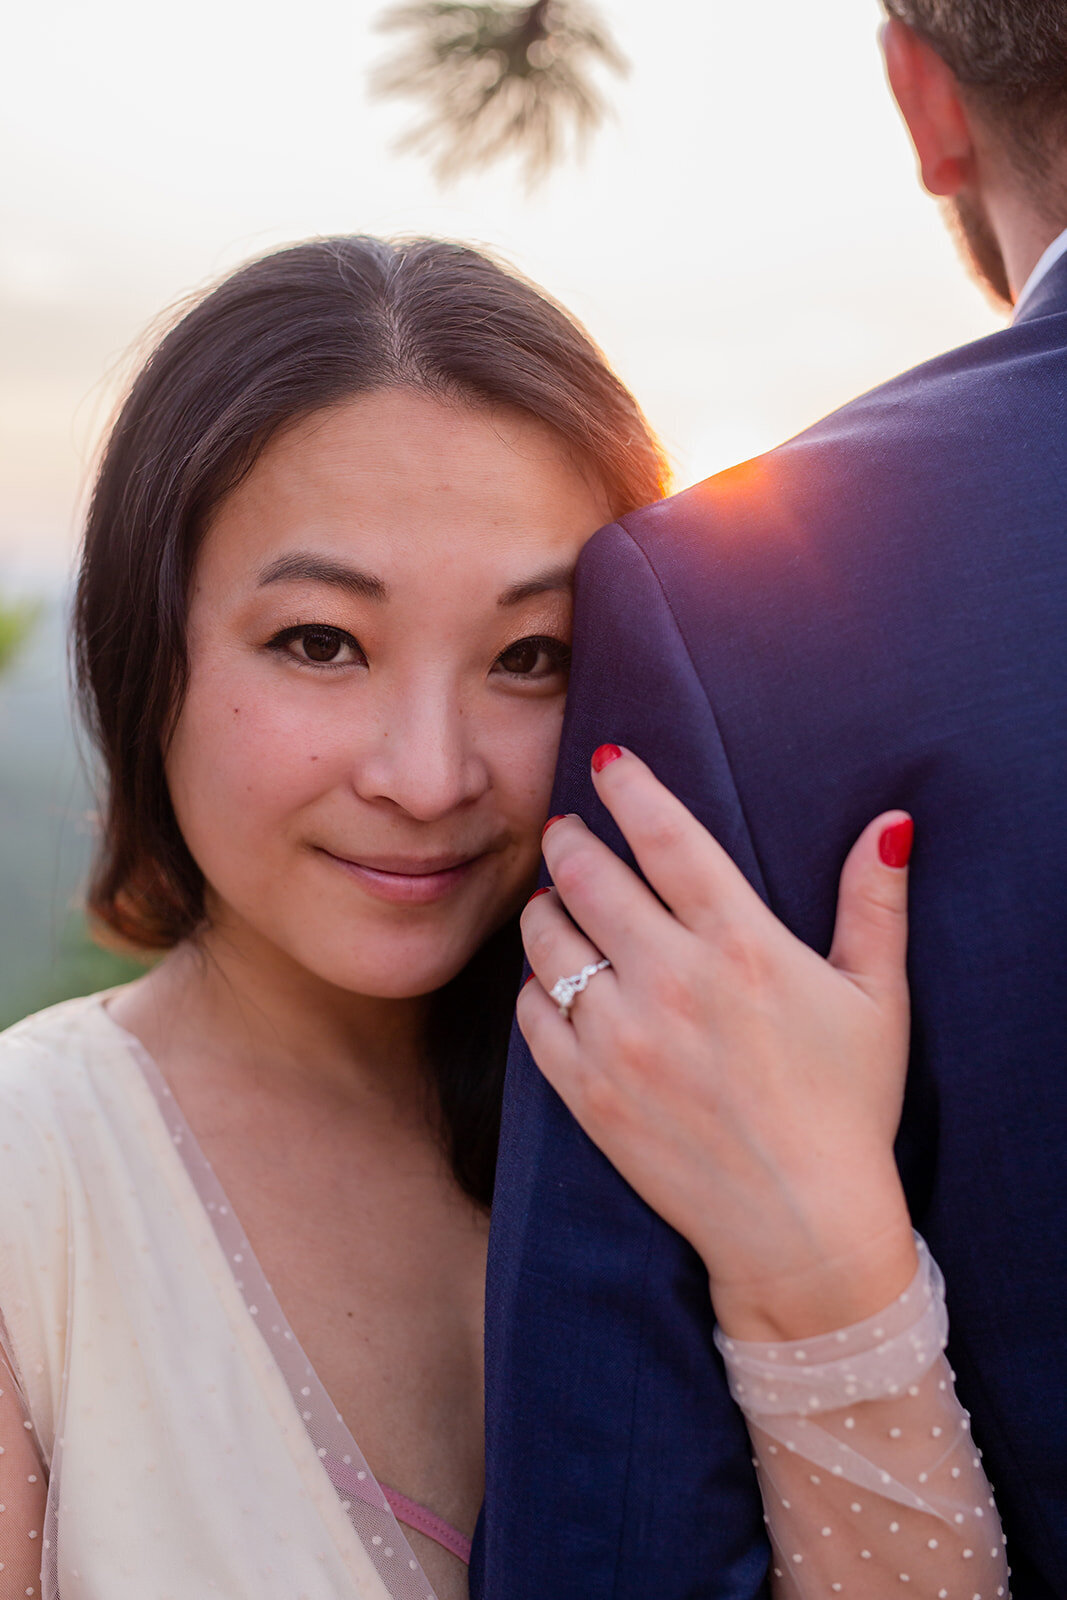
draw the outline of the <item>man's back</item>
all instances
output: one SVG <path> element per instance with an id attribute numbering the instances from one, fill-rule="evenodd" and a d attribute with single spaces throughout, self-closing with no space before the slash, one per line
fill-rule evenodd
<path id="1" fill-rule="evenodd" d="M 603 531 L 588 549 L 580 571 L 575 671 L 555 809 L 576 809 L 618 844 L 588 785 L 588 754 L 605 739 L 634 747 L 728 847 L 786 924 L 817 949 L 829 947 L 838 872 L 849 845 L 876 812 L 901 805 L 917 818 L 911 965 L 917 1025 L 899 1154 L 914 1218 L 947 1275 L 954 1362 L 1007 1526 L 1015 1600 L 1067 1593 L 1067 1422 L 1057 1401 L 1067 1363 L 1067 996 L 1062 975 L 1067 888 L 1067 258 L 1052 271 L 1015 327 L 899 379 L 766 457 Z M 514 1052 L 491 1258 L 486 1596 L 661 1600 L 758 1594 L 765 1565 L 747 1446 L 712 1356 L 707 1284 L 695 1255 L 644 1208 L 572 1125 L 521 1051 Z"/>

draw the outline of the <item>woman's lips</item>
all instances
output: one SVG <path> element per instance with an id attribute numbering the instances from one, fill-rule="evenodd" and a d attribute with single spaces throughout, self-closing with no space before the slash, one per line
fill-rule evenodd
<path id="1" fill-rule="evenodd" d="M 481 856 L 449 861 L 440 865 L 433 862 L 405 862 L 397 858 L 380 859 L 373 864 L 353 861 L 323 849 L 323 854 L 375 897 L 395 904 L 426 905 L 444 899 L 469 877 Z"/>

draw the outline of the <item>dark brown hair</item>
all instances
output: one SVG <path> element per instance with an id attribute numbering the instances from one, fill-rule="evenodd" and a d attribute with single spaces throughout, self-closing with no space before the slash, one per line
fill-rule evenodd
<path id="1" fill-rule="evenodd" d="M 884 0 L 885 9 L 924 37 L 950 67 L 965 90 L 1000 123 L 1015 146 L 1018 157 L 1037 165 L 1039 178 L 1047 173 L 1051 151 L 1067 129 L 1067 9 L 1062 0 Z"/>
<path id="2" fill-rule="evenodd" d="M 393 243 L 357 236 L 317 240 L 272 253 L 237 270 L 186 310 L 163 337 L 133 382 L 106 444 L 89 511 L 75 607 L 74 655 L 80 705 L 107 776 L 102 832 L 87 903 L 98 924 L 140 950 L 165 950 L 194 933 L 204 920 L 204 882 L 175 821 L 163 768 L 167 741 L 187 685 L 186 606 L 190 579 L 206 521 L 280 427 L 319 409 L 374 390 L 406 386 L 479 405 L 514 407 L 550 426 L 605 491 L 614 516 L 660 497 L 666 486 L 665 460 L 636 403 L 578 324 L 531 284 L 472 248 L 432 239 Z M 502 1062 L 520 961 L 514 927 L 495 936 L 438 1000 L 441 1047 L 437 1084 L 457 1176 L 470 1193 L 488 1200 L 495 1149 Z M 467 1001 L 468 992 L 489 983 L 502 998 L 496 1014 Z"/>

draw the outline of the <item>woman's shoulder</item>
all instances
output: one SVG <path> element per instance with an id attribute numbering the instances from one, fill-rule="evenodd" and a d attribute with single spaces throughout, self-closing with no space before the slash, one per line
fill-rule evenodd
<path id="1" fill-rule="evenodd" d="M 65 1233 L 72 1194 L 83 1186 L 81 1174 L 85 1133 L 99 1124 L 99 1087 L 103 1070 L 121 1050 L 121 1037 L 104 1008 L 101 994 L 69 1000 L 27 1017 L 0 1034 L 0 1308 L 9 1318 L 12 1293 L 28 1304 L 34 1297 L 27 1285 L 44 1272 L 43 1259 L 54 1255 L 55 1240 Z"/>
<path id="2" fill-rule="evenodd" d="M 70 998 L 26 1016 L 0 1032 L 0 1061 L 7 1061 L 9 1052 L 58 1048 L 62 1050 L 80 1042 L 88 1036 L 97 1037 L 103 1021 L 105 1031 L 114 1026 L 109 1020 L 105 1002 L 115 990 L 104 990 L 92 994 Z"/>
<path id="3" fill-rule="evenodd" d="M 25 1114 L 37 1119 L 59 1100 L 65 1100 L 77 1091 L 91 1063 L 116 1050 L 119 1037 L 104 1008 L 105 993 L 70 999 L 29 1016 L 0 1033 L 0 1123 L 13 1113 Z"/>
<path id="4" fill-rule="evenodd" d="M 65 1359 L 70 1254 L 86 1209 L 78 1146 L 83 1130 L 94 1124 L 98 1064 L 115 1045 L 108 1032 L 114 1029 L 99 995 L 69 1000 L 28 1017 L 0 1034 L 0 1309 L 9 1345 L 22 1375 L 28 1403 L 42 1441 L 49 1447 L 59 1406 Z"/>
<path id="5" fill-rule="evenodd" d="M 129 1037 L 112 1018 L 105 1004 L 109 991 L 66 1001 L 30 1016 L 0 1034 L 0 1255 L 13 1230 L 21 1237 L 38 1236 L 55 1209 L 91 1210 L 103 1194 L 130 1184 L 128 1169 L 151 1130 L 153 1101 Z"/>

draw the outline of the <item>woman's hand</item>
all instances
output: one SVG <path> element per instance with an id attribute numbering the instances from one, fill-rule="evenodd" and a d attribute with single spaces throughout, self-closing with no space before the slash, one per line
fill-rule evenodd
<path id="1" fill-rule="evenodd" d="M 913 825 L 903 812 L 889 812 L 870 824 L 844 865 L 833 949 L 826 961 L 788 932 L 761 901 L 720 846 L 636 756 L 609 745 L 594 757 L 596 790 L 626 838 L 651 890 L 573 815 L 550 822 L 542 846 L 556 889 L 536 895 L 522 915 L 523 937 L 535 977 L 521 994 L 517 1018 L 538 1065 L 586 1131 L 645 1201 L 692 1243 L 707 1265 L 715 1311 L 725 1333 L 740 1339 L 800 1339 L 848 1325 L 879 1311 L 907 1286 L 916 1269 L 915 1243 L 893 1154 L 908 1058 L 907 871 Z M 566 1021 L 548 993 L 556 982 L 602 957 L 612 961 L 578 996 Z"/>

